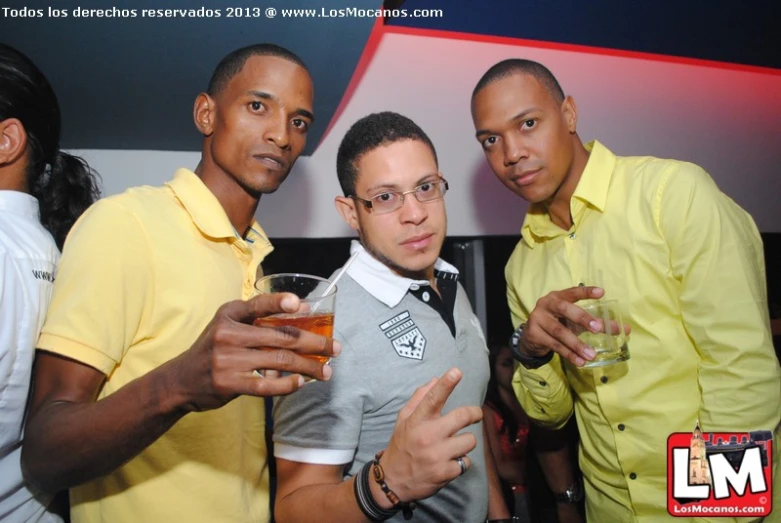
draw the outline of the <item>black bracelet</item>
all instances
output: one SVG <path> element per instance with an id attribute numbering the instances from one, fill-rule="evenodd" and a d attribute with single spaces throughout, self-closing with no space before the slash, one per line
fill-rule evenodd
<path id="1" fill-rule="evenodd" d="M 360 509 L 368 519 L 374 522 L 380 522 L 388 519 L 396 514 L 399 510 L 384 510 L 375 501 L 371 493 L 369 481 L 370 471 L 373 465 L 373 461 L 368 461 L 360 470 L 356 475 L 354 485 L 354 490 L 357 503 Z"/>

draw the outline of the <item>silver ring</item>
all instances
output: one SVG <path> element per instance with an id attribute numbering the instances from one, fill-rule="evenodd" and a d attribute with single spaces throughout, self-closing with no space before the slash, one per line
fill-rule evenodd
<path id="1" fill-rule="evenodd" d="M 459 465 L 461 470 L 459 475 L 463 475 L 467 470 L 467 466 L 463 457 L 464 456 L 456 457 L 456 461 Z"/>

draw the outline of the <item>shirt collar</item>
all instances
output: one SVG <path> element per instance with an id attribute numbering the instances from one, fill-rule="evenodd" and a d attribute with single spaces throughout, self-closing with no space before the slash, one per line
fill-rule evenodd
<path id="1" fill-rule="evenodd" d="M 573 219 L 573 227 L 576 228 L 586 208 L 592 208 L 600 212 L 604 212 L 607 200 L 610 183 L 616 162 L 616 156 L 598 141 L 595 140 L 584 145 L 585 149 L 590 152 L 589 158 L 570 202 L 570 208 Z M 525 242 L 532 248 L 537 243 L 568 234 L 552 222 L 543 204 L 531 204 L 527 213 L 521 230 L 521 234 Z"/>
<path id="2" fill-rule="evenodd" d="M 370 294 L 389 307 L 394 307 L 399 304 L 413 285 L 420 286 L 431 284 L 426 280 L 416 280 L 400 276 L 370 254 L 358 240 L 352 240 L 350 254 L 360 253 L 345 272 Z M 438 257 L 434 265 L 435 271 L 439 273 L 438 277 L 442 276 L 452 280 L 458 277 L 458 270 L 452 265 Z"/>
<path id="3" fill-rule="evenodd" d="M 177 198 L 188 213 L 196 226 L 204 235 L 216 239 L 229 238 L 240 239 L 241 235 L 236 231 L 219 201 L 209 188 L 204 184 L 200 177 L 188 169 L 182 168 L 177 170 L 173 179 L 165 184 L 174 192 Z M 250 243 L 258 242 L 272 246 L 267 236 L 257 221 L 253 220 L 246 235 L 246 240 Z"/>
<path id="4" fill-rule="evenodd" d="M 11 190 L 0 190 L 0 212 L 5 212 L 17 215 L 37 221 L 40 221 L 39 207 L 39 203 L 36 198 L 27 193 Z"/>
<path id="5" fill-rule="evenodd" d="M 573 199 L 577 199 L 601 212 L 604 212 L 610 183 L 616 162 L 616 156 L 598 141 L 595 140 L 584 145 L 586 150 L 590 151 L 589 159 L 576 189 L 573 195 Z"/>

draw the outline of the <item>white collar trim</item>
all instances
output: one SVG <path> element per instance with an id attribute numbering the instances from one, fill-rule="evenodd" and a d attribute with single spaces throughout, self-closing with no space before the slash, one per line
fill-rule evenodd
<path id="1" fill-rule="evenodd" d="M 359 241 L 353 239 L 350 250 L 351 254 L 356 252 L 360 253 L 347 270 L 347 274 L 361 286 L 366 291 L 389 307 L 394 307 L 399 304 L 410 289 L 415 290 L 421 286 L 430 285 L 428 280 L 416 280 L 400 276 L 370 254 Z M 458 274 L 458 270 L 452 265 L 438 257 L 434 265 L 435 270 L 449 273 Z"/>

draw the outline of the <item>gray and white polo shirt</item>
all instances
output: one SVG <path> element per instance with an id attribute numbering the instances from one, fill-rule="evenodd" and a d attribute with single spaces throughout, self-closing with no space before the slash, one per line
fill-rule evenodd
<path id="1" fill-rule="evenodd" d="M 385 449 L 393 431 L 398 413 L 419 387 L 453 367 L 458 367 L 464 375 L 443 409 L 443 414 L 463 405 L 482 406 L 489 377 L 488 354 L 484 335 L 463 288 L 457 281 L 458 271 L 440 258 L 435 265 L 441 297 L 425 282 L 398 276 L 374 258 L 357 242 L 353 242 L 352 251 L 362 251 L 338 282 L 334 337 L 342 343 L 341 356 L 332 360 L 333 376 L 328 382 L 312 382 L 294 394 L 276 399 L 274 410 L 275 456 L 293 461 L 317 464 L 345 464 L 345 478 L 355 475 L 380 450 Z M 488 494 L 482 422 L 465 429 L 476 436 L 478 444 L 469 455 L 472 465 L 466 474 L 457 478 L 433 496 L 419 502 L 413 520 L 423 522 L 470 522 L 486 521 Z M 389 521 L 403 521 L 402 515 L 398 514 Z"/>

